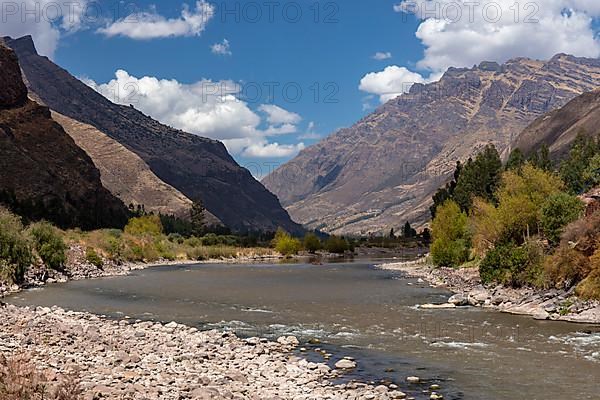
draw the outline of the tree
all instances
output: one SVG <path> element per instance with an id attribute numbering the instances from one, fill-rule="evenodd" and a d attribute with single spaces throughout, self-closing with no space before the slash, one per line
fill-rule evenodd
<path id="1" fill-rule="evenodd" d="M 462 165 L 460 161 L 457 161 L 454 173 L 453 174 L 453 179 L 443 187 L 437 190 L 433 197 L 433 204 L 430 208 L 430 211 L 432 218 L 435 218 L 437 208 L 446 202 L 446 200 L 452 199 L 456 186 L 462 170 Z"/>
<path id="2" fill-rule="evenodd" d="M 403 227 L 402 234 L 404 238 L 412 238 L 416 236 L 416 230 L 412 228 L 409 222 L 407 221 Z"/>
<path id="3" fill-rule="evenodd" d="M 333 235 L 326 241 L 325 246 L 326 250 L 331 253 L 342 254 L 349 250 L 350 250 L 350 244 L 344 238 Z"/>
<path id="4" fill-rule="evenodd" d="M 390 230 L 389 236 L 390 240 L 391 238 L 392 240 L 396 238 L 393 226 Z"/>
<path id="5" fill-rule="evenodd" d="M 11 213 L 5 209 L 0 207 L 0 280 L 6 279 L 14 283 L 18 283 L 22 281 L 26 270 L 32 262 L 32 257 L 29 240 L 23 233 L 23 226 L 20 218 Z"/>
<path id="6" fill-rule="evenodd" d="M 586 168 L 583 172 L 583 181 L 586 188 L 592 188 L 600 185 L 600 153 L 590 159 Z"/>
<path id="7" fill-rule="evenodd" d="M 153 215 L 144 215 L 146 216 L 136 217 L 131 219 L 125 227 L 124 232 L 133 236 L 160 236 L 163 232 L 163 227 L 159 216 Z"/>
<path id="8" fill-rule="evenodd" d="M 568 190 L 573 194 L 578 194 L 582 193 L 589 188 L 584 178 L 585 172 L 594 156 L 599 152 L 598 145 L 594 139 L 587 137 L 580 133 L 573 143 L 568 156 L 561 164 L 560 169 L 560 175 L 562 179 L 567 186 Z"/>
<path id="9" fill-rule="evenodd" d="M 486 146 L 482 152 L 480 152 L 474 160 L 469 159 L 462 170 L 452 197 L 455 202 L 459 205 L 462 211 L 468 212 L 471 208 L 474 197 L 480 197 L 495 203 L 496 201 L 494 194 L 500 183 L 500 178 L 502 170 L 502 163 L 499 155 L 495 147 L 491 144 Z"/>
<path id="10" fill-rule="evenodd" d="M 505 166 L 505 170 L 520 170 L 521 168 L 525 163 L 525 157 L 522 151 L 518 148 L 512 150 Z"/>
<path id="11" fill-rule="evenodd" d="M 190 212 L 191 230 L 192 236 L 201 236 L 204 234 L 205 218 L 205 208 L 202 200 L 198 200 L 193 203 Z"/>
<path id="12" fill-rule="evenodd" d="M 273 244 L 276 250 L 280 253 L 285 256 L 289 256 L 297 254 L 300 250 L 302 245 L 298 239 L 294 238 L 287 232 L 281 228 L 278 229 L 273 240 Z"/>
<path id="13" fill-rule="evenodd" d="M 468 219 L 466 214 L 460 210 L 459 206 L 453 200 L 448 200 L 439 208 L 435 218 L 432 223 L 432 229 L 433 243 L 431 247 L 431 253 L 434 264 L 439 266 L 456 267 L 468 260 L 470 244 L 470 240 L 468 228 Z"/>
<path id="14" fill-rule="evenodd" d="M 545 235 L 552 244 L 557 244 L 565 226 L 579 218 L 584 210 L 584 206 L 583 202 L 574 196 L 562 192 L 551 195 L 542 206 L 541 225 Z"/>
<path id="15" fill-rule="evenodd" d="M 32 239 L 36 251 L 46 266 L 55 270 L 62 270 L 67 260 L 66 253 L 67 247 L 57 228 L 56 228 L 47 222 L 44 221 L 33 224 L 28 228 L 28 232 Z"/>
<path id="16" fill-rule="evenodd" d="M 309 232 L 304 236 L 303 243 L 305 250 L 309 252 L 310 253 L 314 253 L 320 249 L 321 247 L 321 243 L 319 239 L 315 233 Z"/>

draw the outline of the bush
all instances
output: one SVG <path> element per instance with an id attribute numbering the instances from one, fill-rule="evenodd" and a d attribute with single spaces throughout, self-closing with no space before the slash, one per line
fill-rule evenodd
<path id="1" fill-rule="evenodd" d="M 569 289 L 588 276 L 591 270 L 590 260 L 585 255 L 573 248 L 567 243 L 562 243 L 554 253 L 546 259 L 545 266 L 546 279 L 549 285 L 561 289 Z"/>
<path id="2" fill-rule="evenodd" d="M 598 246 L 598 239 L 600 236 L 600 210 L 591 216 L 580 219 L 568 225 L 564 230 L 564 232 L 561 237 L 561 245 L 568 246 L 570 242 L 578 252 L 580 252 L 584 255 L 590 257 L 594 254 Z"/>
<path id="3" fill-rule="evenodd" d="M 520 283 L 518 278 L 522 271 L 526 268 L 528 261 L 528 254 L 525 248 L 517 246 L 513 242 L 505 244 L 497 245 L 494 249 L 490 250 L 480 264 L 479 269 L 480 275 L 482 282 L 487 284 L 492 283 L 498 283 L 506 285 L 517 285 Z"/>
<path id="4" fill-rule="evenodd" d="M 328 239 L 325 244 L 325 248 L 328 252 L 336 254 L 342 254 L 347 251 L 351 250 L 351 246 L 349 242 L 344 238 L 332 235 Z"/>
<path id="5" fill-rule="evenodd" d="M 163 227 L 159 216 L 153 215 L 147 215 L 143 216 L 130 219 L 128 223 L 125 227 L 124 232 L 133 236 L 160 236 L 163 232 Z"/>
<path id="6" fill-rule="evenodd" d="M 0 278 L 16 283 L 22 282 L 26 270 L 32 261 L 32 256 L 29 242 L 27 238 L 23 233 L 23 227 L 20 219 L 16 216 L 4 209 L 0 207 L 0 274 Z"/>
<path id="7" fill-rule="evenodd" d="M 600 269 L 595 269 L 577 286 L 576 290 L 576 294 L 581 297 L 585 299 L 593 299 L 600 300 Z"/>
<path id="8" fill-rule="evenodd" d="M 90 247 L 86 247 L 86 261 L 100 269 L 102 269 L 104 263 L 102 259 L 94 249 Z"/>
<path id="9" fill-rule="evenodd" d="M 454 267 L 458 266 L 468 260 L 470 245 L 470 237 L 467 224 L 468 220 L 466 214 L 460 210 L 459 206 L 453 200 L 448 200 L 441 206 L 437 208 L 435 217 L 432 223 L 432 231 L 433 243 L 431 247 L 431 252 L 433 263 L 438 266 Z"/>
<path id="10" fill-rule="evenodd" d="M 275 249 L 284 256 L 288 256 L 296 254 L 300 251 L 301 247 L 301 243 L 298 239 L 294 238 L 282 229 L 278 229 L 273 242 Z"/>
<path id="11" fill-rule="evenodd" d="M 34 248 L 46 266 L 55 270 L 63 270 L 67 259 L 66 254 L 67 247 L 59 230 L 47 222 L 39 222 L 31 225 L 28 229 L 29 234 L 33 240 Z"/>
<path id="12" fill-rule="evenodd" d="M 307 251 L 311 253 L 315 253 L 317 251 L 321 248 L 321 243 L 318 237 L 313 233 L 307 233 L 304 238 L 303 242 L 304 248 Z"/>
<path id="13" fill-rule="evenodd" d="M 541 225 L 545 235 L 552 244 L 557 244 L 565 226 L 579 218 L 584 210 L 584 206 L 583 202 L 574 196 L 561 192 L 550 196 L 545 202 L 542 207 L 541 214 Z"/>

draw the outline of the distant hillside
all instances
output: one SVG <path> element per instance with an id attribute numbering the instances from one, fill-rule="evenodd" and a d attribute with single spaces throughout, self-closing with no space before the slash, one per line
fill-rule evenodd
<path id="1" fill-rule="evenodd" d="M 74 140 L 76 144 L 89 155 L 100 172 L 103 185 L 126 204 L 144 205 L 146 211 L 168 215 L 174 215 L 185 219 L 189 217 L 192 201 L 177 190 L 156 177 L 144 161 L 125 147 L 90 125 L 79 122 L 53 111 L 52 116 Z M 220 224 L 219 220 L 208 212 L 205 218 L 209 224 Z"/>
<path id="2" fill-rule="evenodd" d="M 553 111 L 537 119 L 518 135 L 511 148 L 518 148 L 526 154 L 539 149 L 543 144 L 547 145 L 553 158 L 561 158 L 569 149 L 571 144 L 578 134 L 591 135 L 596 136 L 600 134 L 600 89 L 578 96 L 563 107 Z"/>
<path id="3" fill-rule="evenodd" d="M 0 203 L 9 207 L 29 219 L 44 219 L 49 220 L 64 228 L 75 227 L 86 229 L 105 227 L 121 227 L 127 222 L 128 214 L 125 205 L 102 186 L 99 173 L 92 161 L 51 117 L 50 110 L 28 99 L 26 87 L 23 82 L 16 55 L 12 50 L 0 45 L 0 140 Z"/>
<path id="4" fill-rule="evenodd" d="M 457 160 L 464 160 L 480 151 L 490 141 L 502 153 L 522 130 L 538 117 L 563 106 L 574 97 L 597 88 L 600 84 L 600 60 L 579 58 L 561 54 L 548 61 L 539 61 L 522 58 L 511 60 L 504 64 L 485 62 L 470 69 L 450 68 L 437 83 L 412 85 L 410 93 L 389 101 L 351 127 L 336 132 L 319 143 L 304 150 L 295 158 L 262 180 L 266 187 L 276 194 L 295 220 L 309 227 L 336 233 L 364 234 L 370 232 L 388 232 L 391 227 L 398 228 L 406 222 L 422 223 L 428 220 L 432 194 L 449 179 Z"/>
<path id="5" fill-rule="evenodd" d="M 141 158 L 158 178 L 178 190 L 191 200 L 203 200 L 208 210 L 233 230 L 274 230 L 280 226 L 290 231 L 299 232 L 302 228 L 293 222 L 276 197 L 255 180 L 249 172 L 234 161 L 221 142 L 204 138 L 165 126 L 131 107 L 114 104 L 46 58 L 38 55 L 30 36 L 14 40 L 5 36 L 4 42 L 16 52 L 25 75 L 28 88 L 50 108 L 77 121 L 93 126 L 121 144 Z"/>

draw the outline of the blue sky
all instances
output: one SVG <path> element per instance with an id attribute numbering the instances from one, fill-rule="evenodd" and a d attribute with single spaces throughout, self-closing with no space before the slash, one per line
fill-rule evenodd
<path id="1" fill-rule="evenodd" d="M 140 1 L 124 3 L 82 0 L 75 9 L 63 8 L 62 18 L 26 19 L 3 6 L 3 33 L 15 36 L 32 33 L 40 51 L 114 101 L 126 104 L 133 101 L 136 107 L 163 122 L 194 133 L 223 140 L 237 160 L 259 176 L 292 157 L 298 151 L 341 127 L 349 126 L 383 102 L 401 94 L 415 82 L 427 82 L 437 79 L 448 66 L 470 66 L 484 60 L 504 61 L 517 55 L 546 59 L 559 51 L 598 58 L 600 50 L 594 22 L 600 14 L 600 2 L 589 0 L 546 0 L 542 3 L 523 2 L 515 13 L 513 0 L 484 0 L 471 10 L 455 0 L 421 0 L 411 5 L 400 0 L 288 1 Z M 40 13 L 51 13 L 50 0 L 25 0 L 42 5 Z"/>

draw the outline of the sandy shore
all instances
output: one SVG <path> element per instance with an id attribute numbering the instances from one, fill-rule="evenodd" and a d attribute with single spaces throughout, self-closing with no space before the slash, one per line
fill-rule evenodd
<path id="1" fill-rule="evenodd" d="M 403 272 L 410 277 L 423 279 L 433 286 L 446 288 L 455 293 L 448 300 L 448 304 L 432 305 L 420 305 L 425 308 L 452 308 L 458 306 L 471 306 L 491 308 L 503 312 L 522 315 L 528 315 L 540 320 L 556 320 L 570 322 L 594 324 L 600 324 L 600 301 L 585 301 L 577 298 L 572 291 L 550 290 L 539 290 L 531 288 L 523 288 L 517 289 L 500 286 L 483 286 L 477 269 L 471 268 L 458 269 L 446 268 L 435 268 L 424 259 L 415 261 L 383 264 L 377 265 L 378 268 Z"/>

